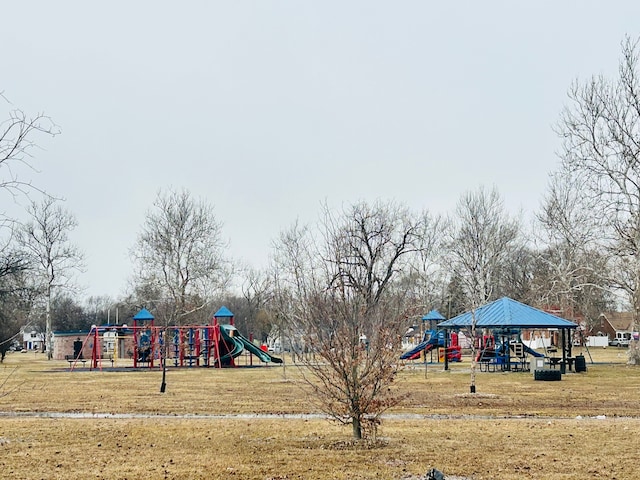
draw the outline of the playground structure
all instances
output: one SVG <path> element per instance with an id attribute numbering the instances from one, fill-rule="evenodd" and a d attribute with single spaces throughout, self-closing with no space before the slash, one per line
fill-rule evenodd
<path id="1" fill-rule="evenodd" d="M 477 355 L 475 359 L 479 364 L 481 370 L 492 371 L 496 370 L 507 371 L 530 370 L 530 365 L 528 359 L 529 355 L 533 357 L 544 358 L 545 354 L 536 351 L 530 348 L 522 342 L 520 329 L 497 329 L 496 331 L 476 338 Z M 498 339 L 496 342 L 496 335 Z"/>
<path id="2" fill-rule="evenodd" d="M 576 371 L 582 372 L 586 371 L 586 363 L 583 355 L 572 356 L 571 332 L 577 329 L 577 324 L 509 298 L 504 297 L 445 321 L 438 323 L 438 327 L 450 331 L 482 332 L 483 337 L 474 339 L 480 354 L 475 360 L 481 361 L 481 368 L 494 369 L 498 366 L 501 370 L 528 369 L 536 371 L 559 367 L 562 375 L 575 364 Z M 552 331 L 557 343 L 553 348 L 544 347 L 546 352 L 541 353 L 529 348 L 522 340 L 522 332 L 542 331 L 543 330 Z M 527 356 L 538 357 L 533 361 L 527 363 Z"/>
<path id="3" fill-rule="evenodd" d="M 93 326 L 82 345 L 74 345 L 73 360 L 69 359 L 72 370 L 81 359 L 88 346 L 91 353 L 90 368 L 95 369 L 102 368 L 102 362 L 105 358 L 104 352 L 111 352 L 109 358 L 113 364 L 115 359 L 124 357 L 121 349 L 126 349 L 128 354 L 132 359 L 134 368 L 143 367 L 149 368 L 167 366 L 180 367 L 210 367 L 219 368 L 236 366 L 235 359 L 246 351 L 249 355 L 249 362 L 253 365 L 253 356 L 266 363 L 282 363 L 281 359 L 273 356 L 240 334 L 234 325 L 234 315 L 225 307 L 221 307 L 208 325 L 158 326 L 154 324 L 154 317 L 147 309 L 142 309 L 133 318 L 133 326 L 119 325 Z"/>
<path id="4" fill-rule="evenodd" d="M 446 350 L 447 361 L 461 362 L 461 348 L 458 342 L 458 334 L 454 331 L 450 336 L 450 341 L 446 343 L 446 332 L 443 330 L 436 330 L 432 329 L 424 331 L 422 342 L 417 345 L 412 349 L 401 355 L 400 359 L 405 360 L 414 360 L 419 358 L 427 353 L 437 349 L 438 351 L 438 361 L 444 361 L 444 355 Z"/>
<path id="5" fill-rule="evenodd" d="M 431 360 L 433 363 L 433 352 L 437 350 L 437 362 L 444 362 L 446 366 L 449 361 L 461 362 L 461 348 L 458 335 L 455 331 L 449 336 L 445 330 L 438 330 L 435 324 L 446 319 L 436 310 L 432 310 L 422 317 L 422 326 L 421 331 L 424 332 L 420 343 L 410 350 L 401 355 L 400 359 L 405 360 L 413 360 L 421 358 L 426 362 L 426 354 L 431 352 Z"/>
<path id="6" fill-rule="evenodd" d="M 554 348 L 543 353 L 530 348 L 521 339 L 521 329 L 511 328 L 509 329 L 487 329 L 484 335 L 478 335 L 475 339 L 476 354 L 475 359 L 479 365 L 481 371 L 528 371 L 530 367 L 529 357 L 543 358 L 552 363 L 557 359 L 553 357 L 547 358 L 548 353 L 556 352 Z M 437 351 L 437 363 L 444 362 L 444 353 L 446 349 L 448 362 L 460 362 L 462 348 L 459 343 L 458 333 L 432 329 L 425 331 L 422 341 L 412 349 L 401 355 L 400 360 L 413 360 L 422 359 L 427 362 L 426 353 Z"/>
<path id="7" fill-rule="evenodd" d="M 586 362 L 583 355 L 572 356 L 572 348 L 571 331 L 577 329 L 577 324 L 505 297 L 465 313 L 446 321 L 439 312 L 433 310 L 422 318 L 424 335 L 422 342 L 401 356 L 403 360 L 414 359 L 422 357 L 426 363 L 426 352 L 430 352 L 439 347 L 438 361 L 444 360 L 444 369 L 448 370 L 448 363 L 451 358 L 449 352 L 459 351 L 457 332 L 473 333 L 472 342 L 476 353 L 474 360 L 479 363 L 481 371 L 510 371 L 545 370 L 559 368 L 562 375 L 575 366 L 575 372 L 586 372 Z M 551 332 L 552 343 L 548 346 L 544 344 L 544 352 L 536 351 L 523 341 L 523 334 L 545 331 Z M 430 329 L 424 328 L 428 321 Z"/>

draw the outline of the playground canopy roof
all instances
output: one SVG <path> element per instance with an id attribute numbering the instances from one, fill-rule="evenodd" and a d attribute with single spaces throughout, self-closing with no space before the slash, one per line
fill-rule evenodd
<path id="1" fill-rule="evenodd" d="M 424 321 L 435 321 L 446 320 L 446 318 L 440 314 L 437 310 L 434 309 L 422 317 L 423 322 Z"/>
<path id="2" fill-rule="evenodd" d="M 475 309 L 476 327 L 481 328 L 553 328 L 566 329 L 577 328 L 577 324 L 516 301 L 507 297 L 504 297 Z M 449 320 L 439 323 L 437 327 L 452 329 L 469 327 L 472 323 L 472 312 L 466 312 Z"/>
<path id="3" fill-rule="evenodd" d="M 133 318 L 135 321 L 139 320 L 143 321 L 148 320 L 152 320 L 155 318 L 154 317 L 146 308 L 142 308 Z"/>
<path id="4" fill-rule="evenodd" d="M 222 306 L 214 315 L 214 317 L 219 318 L 229 318 L 234 317 L 234 315 L 226 306 Z"/>

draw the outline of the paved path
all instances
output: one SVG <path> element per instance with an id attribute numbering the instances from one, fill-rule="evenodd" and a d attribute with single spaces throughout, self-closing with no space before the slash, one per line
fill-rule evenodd
<path id="1" fill-rule="evenodd" d="M 327 415 L 321 413 L 279 414 L 262 414 L 256 413 L 230 414 L 157 414 L 135 413 L 100 413 L 78 412 L 42 412 L 38 411 L 30 412 L 12 412 L 0 411 L 0 418 L 58 418 L 81 419 L 185 419 L 193 420 L 202 419 L 285 419 L 298 420 L 329 419 Z M 382 420 L 486 420 L 490 421 L 501 420 L 512 420 L 516 421 L 529 420 L 582 420 L 617 421 L 640 420 L 640 417 L 609 417 L 602 415 L 587 417 L 571 417 L 531 416 L 524 415 L 502 416 L 478 415 L 462 415 L 392 413 L 382 415 Z"/>

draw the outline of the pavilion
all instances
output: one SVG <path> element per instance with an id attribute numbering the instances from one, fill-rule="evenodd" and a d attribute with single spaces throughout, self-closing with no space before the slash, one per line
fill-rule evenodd
<path id="1" fill-rule="evenodd" d="M 476 309 L 462 314 L 438 324 L 438 328 L 449 330 L 470 330 L 474 321 L 476 329 L 487 329 L 497 333 L 507 333 L 524 329 L 556 329 L 561 333 L 562 353 L 561 364 L 563 368 L 571 360 L 571 344 L 569 331 L 579 326 L 572 322 L 506 297 L 504 297 Z"/>

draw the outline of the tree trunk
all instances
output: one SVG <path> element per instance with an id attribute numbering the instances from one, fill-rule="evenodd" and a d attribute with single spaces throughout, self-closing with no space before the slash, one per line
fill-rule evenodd
<path id="1" fill-rule="evenodd" d="M 352 420 L 353 438 L 358 441 L 362 439 L 362 427 L 361 423 L 360 418 L 356 417 L 353 417 Z"/>
<path id="2" fill-rule="evenodd" d="M 471 346 L 471 364 L 470 387 L 470 393 L 475 395 L 476 391 L 476 375 L 477 363 L 476 359 L 477 355 L 476 340 L 476 324 L 475 309 L 472 309 L 471 312 L 472 319 L 471 328 L 471 337 L 472 341 Z M 482 344 L 480 344 L 480 348 L 483 348 Z"/>
<path id="3" fill-rule="evenodd" d="M 166 366 L 164 361 L 163 359 L 162 372 L 162 380 L 160 389 L 160 393 L 165 393 L 166 389 Z"/>
<path id="4" fill-rule="evenodd" d="M 52 331 L 51 310 L 51 285 L 50 282 L 47 286 L 46 299 L 46 322 L 45 329 L 45 347 L 47 354 L 47 359 L 52 361 L 53 351 Z"/>
<path id="5" fill-rule="evenodd" d="M 163 335 L 163 344 L 161 350 L 161 356 L 162 374 L 162 378 L 160 390 L 160 393 L 165 393 L 166 389 L 166 345 L 165 341 L 166 341 L 165 335 Z"/>

